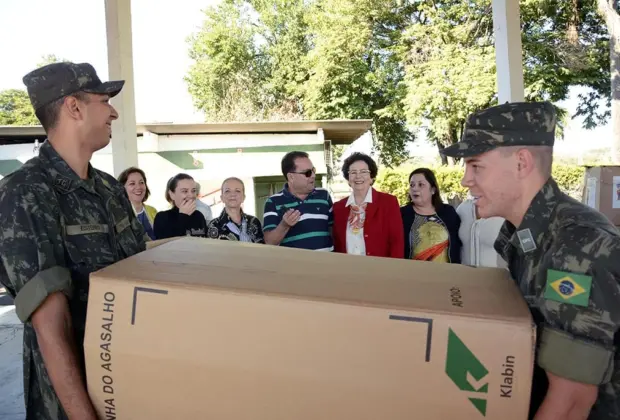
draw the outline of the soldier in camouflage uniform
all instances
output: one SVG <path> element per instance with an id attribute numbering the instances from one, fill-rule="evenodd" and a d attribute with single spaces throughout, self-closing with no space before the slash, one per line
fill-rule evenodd
<path id="1" fill-rule="evenodd" d="M 466 171 L 462 184 L 470 189 L 481 217 L 501 216 L 506 219 L 494 246 L 509 264 L 509 268 L 529 307 L 537 326 L 536 362 L 532 393 L 531 416 L 539 420 L 562 419 L 620 419 L 620 366 L 616 349 L 620 319 L 620 234 L 604 215 L 564 194 L 551 176 L 552 153 L 555 135 L 556 115 L 550 103 L 511 103 L 489 108 L 468 117 L 461 142 L 444 149 L 444 155 L 466 159 Z"/>
<path id="2" fill-rule="evenodd" d="M 90 273 L 137 253 L 145 249 L 144 230 L 134 215 L 124 189 L 112 176 L 95 169 L 89 164 L 92 154 L 109 143 L 112 121 L 118 118 L 116 111 L 109 103 L 109 99 L 119 93 L 124 81 L 102 83 L 91 64 L 55 63 L 38 69 L 23 77 L 31 102 L 48 136 L 48 140 L 40 147 L 39 155 L 0 181 L 0 280 L 15 300 L 17 315 L 24 324 L 23 374 L 27 419 L 97 419 L 85 385 L 83 344 Z"/>

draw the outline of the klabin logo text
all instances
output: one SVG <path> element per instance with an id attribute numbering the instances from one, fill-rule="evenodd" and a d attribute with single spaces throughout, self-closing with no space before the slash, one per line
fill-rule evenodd
<path id="1" fill-rule="evenodd" d="M 470 394 L 469 399 L 476 409 L 484 416 L 486 416 L 487 404 L 488 385 L 487 376 L 489 372 L 457 335 L 449 328 L 446 364 L 446 373 L 459 389 Z"/>

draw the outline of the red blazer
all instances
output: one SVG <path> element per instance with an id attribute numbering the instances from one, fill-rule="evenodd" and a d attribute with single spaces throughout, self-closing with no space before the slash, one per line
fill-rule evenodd
<path id="1" fill-rule="evenodd" d="M 364 226 L 364 235 L 366 251 L 366 255 L 381 257 L 404 258 L 404 232 L 399 203 L 395 196 L 377 191 L 372 188 L 372 202 L 367 205 Z M 348 197 L 336 202 L 333 206 L 333 215 L 334 221 L 333 230 L 334 248 L 335 252 L 346 253 L 346 233 L 350 208 L 346 206 Z"/>

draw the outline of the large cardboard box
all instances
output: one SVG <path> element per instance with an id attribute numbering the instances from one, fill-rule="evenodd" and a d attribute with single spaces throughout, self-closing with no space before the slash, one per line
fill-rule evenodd
<path id="1" fill-rule="evenodd" d="M 146 242 L 146 249 L 148 250 L 164 244 L 181 238 L 183 237 L 171 237 L 173 238 L 168 238 L 156 240 L 151 240 Z"/>
<path id="2" fill-rule="evenodd" d="M 582 198 L 582 202 L 598 210 L 609 218 L 612 223 L 616 226 L 620 226 L 620 166 L 599 166 L 595 167 L 587 167 L 584 176 L 584 186 Z"/>
<path id="3" fill-rule="evenodd" d="M 213 240 L 186 238 L 170 241 L 92 274 L 85 341 L 88 390 L 102 419 L 332 420 L 489 419 L 526 420 L 529 403 L 534 345 L 534 330 L 529 311 L 506 270 L 333 254 Z"/>

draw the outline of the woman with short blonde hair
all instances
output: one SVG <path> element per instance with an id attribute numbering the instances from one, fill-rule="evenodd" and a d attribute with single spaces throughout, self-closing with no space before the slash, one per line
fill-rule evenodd
<path id="1" fill-rule="evenodd" d="M 245 199 L 245 188 L 242 180 L 235 177 L 230 177 L 223 181 L 221 189 L 221 199 L 225 206 L 219 217 L 215 218 L 209 222 L 208 231 L 208 237 L 214 239 L 228 240 L 255 243 L 264 243 L 264 238 L 262 226 L 259 220 L 255 217 L 244 212 L 242 206 Z"/>

